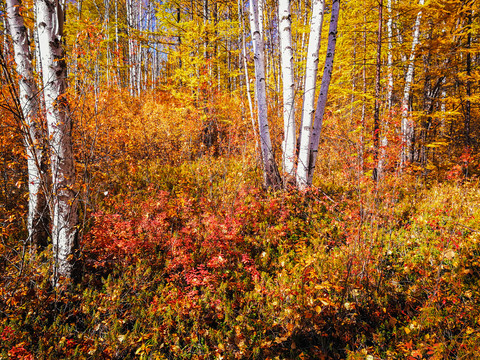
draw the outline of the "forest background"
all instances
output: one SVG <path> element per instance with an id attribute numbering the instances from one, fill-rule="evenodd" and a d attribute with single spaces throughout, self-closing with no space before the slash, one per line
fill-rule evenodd
<path id="1" fill-rule="evenodd" d="M 7 0 L 1 3 L 0 196 L 0 359 L 123 358 L 159 359 L 432 359 L 475 358 L 480 346 L 480 245 L 479 136 L 480 36 L 479 3 L 471 0 L 268 1 L 199 1 L 86 0 L 73 2 Z M 318 152 L 311 140 L 317 136 Z"/>

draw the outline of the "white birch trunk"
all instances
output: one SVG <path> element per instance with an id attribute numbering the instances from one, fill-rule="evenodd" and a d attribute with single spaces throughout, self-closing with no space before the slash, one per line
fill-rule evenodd
<path id="1" fill-rule="evenodd" d="M 2 16 L 2 20 L 3 28 L 5 32 L 3 35 L 2 47 L 1 51 L 4 58 L 5 60 L 6 58 L 7 60 L 9 51 L 8 36 L 9 31 L 8 30 L 7 20 L 5 16 Z"/>
<path id="2" fill-rule="evenodd" d="M 387 5 L 388 16 L 387 25 L 387 31 L 388 37 L 387 44 L 388 48 L 387 59 L 388 80 L 387 87 L 387 102 L 388 110 L 390 111 L 393 105 L 393 90 L 394 86 L 393 71 L 393 63 L 392 46 L 393 32 L 392 21 L 393 23 L 392 14 L 392 1 L 388 0 Z"/>
<path id="3" fill-rule="evenodd" d="M 283 171 L 290 176 L 294 176 L 295 166 L 295 157 L 296 143 L 294 94 L 295 92 L 293 62 L 293 55 L 291 31 L 291 23 L 290 0 L 279 0 L 279 21 L 281 60 L 283 87 L 283 108 L 284 130 L 283 153 Z"/>
<path id="4" fill-rule="evenodd" d="M 35 25 L 34 27 L 33 32 L 34 43 L 35 47 L 35 69 L 37 76 L 38 88 L 43 88 L 43 82 L 42 69 L 40 52 L 39 48 L 38 29 Z M 43 97 L 39 96 L 39 99 L 40 109 L 44 109 L 44 101 Z M 34 2 L 34 13 L 37 13 L 36 8 L 36 2 Z M 76 77 L 76 73 L 75 71 L 75 75 Z"/>
<path id="5" fill-rule="evenodd" d="M 320 43 L 325 1 L 323 0 L 314 0 L 313 3 L 311 23 L 307 54 L 307 58 L 305 78 L 303 107 L 300 134 L 300 143 L 297 170 L 296 178 L 297 184 L 300 188 L 306 188 L 308 181 L 308 174 L 310 155 L 310 145 L 312 130 L 312 122 L 315 109 L 314 105 L 315 99 L 316 80 L 318 69 Z"/>
<path id="6" fill-rule="evenodd" d="M 143 52 L 142 45 L 140 40 L 136 40 L 136 59 L 137 57 L 136 66 L 136 79 L 135 77 L 136 84 L 137 94 L 139 97 L 143 89 L 142 82 L 143 77 L 142 74 L 142 61 L 144 60 L 143 56 Z M 135 16 L 135 27 L 138 31 L 142 31 L 144 27 L 143 18 L 143 10 L 142 1 L 137 1 L 137 10 Z"/>
<path id="7" fill-rule="evenodd" d="M 118 60 L 121 58 L 120 53 L 119 39 L 118 16 L 118 1 L 115 1 L 115 8 L 114 12 L 115 22 L 114 27 L 115 25 L 115 35 L 116 57 L 116 61 L 115 61 L 117 81 L 117 86 L 122 86 L 122 82 L 121 69 L 120 71 L 121 62 Z"/>
<path id="8" fill-rule="evenodd" d="M 110 80 L 110 59 L 111 55 L 110 46 L 109 27 L 110 19 L 110 4 L 109 0 L 105 0 L 104 3 L 105 11 L 104 30 L 104 34 L 106 41 L 106 79 L 107 87 L 111 87 Z"/>
<path id="9" fill-rule="evenodd" d="M 414 65 L 416 54 L 416 48 L 419 42 L 420 26 L 422 14 L 422 9 L 417 14 L 414 27 L 414 31 L 411 51 L 408 64 L 401 106 L 401 125 L 402 147 L 400 163 L 401 167 L 404 167 L 407 162 L 412 160 L 410 154 L 412 143 L 414 129 L 412 121 L 409 117 L 409 106 L 410 92 L 414 74 Z M 418 5 L 423 6 L 424 4 L 424 0 L 420 0 Z"/>
<path id="10" fill-rule="evenodd" d="M 260 144 L 262 156 L 262 162 L 264 173 L 264 178 L 266 187 L 278 187 L 280 183 L 278 172 L 274 158 L 272 146 L 269 132 L 268 117 L 268 112 L 266 95 L 265 70 L 264 44 L 259 27 L 258 5 L 256 0 L 250 0 L 250 20 L 253 43 L 255 68 L 256 86 L 256 92 L 258 107 L 258 121 L 260 140 Z"/>
<path id="11" fill-rule="evenodd" d="M 137 49 L 136 42 L 133 37 L 135 26 L 136 21 L 135 15 L 134 0 L 126 0 L 127 21 L 128 29 L 127 33 L 128 41 L 128 55 L 129 87 L 131 96 L 136 96 L 136 81 L 137 73 L 136 75 L 137 66 L 136 62 L 137 54 Z"/>
<path id="12" fill-rule="evenodd" d="M 337 35 L 337 29 L 339 17 L 340 4 L 340 0 L 333 0 L 331 14 L 328 43 L 325 64 L 320 91 L 315 112 L 314 122 L 312 134 L 310 141 L 310 158 L 308 172 L 308 177 L 307 186 L 311 186 L 317 158 L 320 136 L 322 128 L 323 120 L 328 94 L 329 87 L 333 68 Z"/>
<path id="13" fill-rule="evenodd" d="M 24 121 L 23 125 L 24 139 L 27 157 L 28 181 L 29 195 L 27 225 L 29 241 L 36 247 L 44 247 L 47 243 L 47 225 L 48 212 L 44 189 L 45 183 L 41 171 L 41 166 L 44 160 L 43 155 L 43 147 L 44 141 L 40 121 L 40 102 L 38 96 L 38 89 L 35 82 L 32 61 L 32 54 L 24 21 L 20 13 L 21 4 L 20 0 L 7 0 L 6 4 L 9 29 L 12 39 L 19 89 L 19 99 Z"/>
<path id="14" fill-rule="evenodd" d="M 75 180 L 75 172 L 72 148 L 72 122 L 68 112 L 68 105 L 66 97 L 66 71 L 65 56 L 61 40 L 63 25 L 63 14 L 57 1 L 45 0 L 37 0 L 36 24 L 38 29 L 44 88 L 45 108 L 49 138 L 52 181 L 52 200 L 51 204 L 53 216 L 52 237 L 53 244 L 54 264 L 53 283 L 57 284 L 60 277 L 71 278 L 73 265 L 72 258 L 75 244 L 78 219 L 77 212 L 77 206 L 73 187 Z"/>
<path id="15" fill-rule="evenodd" d="M 263 42 L 265 38 L 264 29 L 264 10 L 265 6 L 264 4 L 264 0 L 257 0 L 258 8 L 258 28 Z"/>

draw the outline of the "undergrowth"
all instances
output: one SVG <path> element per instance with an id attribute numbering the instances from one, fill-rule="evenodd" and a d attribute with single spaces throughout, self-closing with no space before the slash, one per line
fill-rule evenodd
<path id="1" fill-rule="evenodd" d="M 292 189 L 276 192 L 263 191 L 253 144 L 242 138 L 248 122 L 239 121 L 243 130 L 225 120 L 228 115 L 218 113 L 215 143 L 206 141 L 205 133 L 174 130 L 178 123 L 153 125 L 158 116 L 197 115 L 190 108 L 171 112 L 148 98 L 145 104 L 131 104 L 129 110 L 143 127 L 136 128 L 118 120 L 118 127 L 101 127 L 102 118 L 94 120 L 99 127 L 76 135 L 77 147 L 91 140 L 93 132 L 101 146 L 78 152 L 78 172 L 83 175 L 80 200 L 83 222 L 79 237 L 81 280 L 60 288 L 52 288 L 50 278 L 50 248 L 35 257 L 21 238 L 21 223 L 15 236 L 2 236 L 0 270 L 0 359 L 441 359 L 474 359 L 480 346 L 480 193 L 476 180 L 425 181 L 413 173 L 395 174 L 391 168 L 378 187 L 352 164 L 356 157 L 348 154 L 340 143 L 334 152 L 339 156 L 321 158 L 315 187 L 304 192 Z M 111 111 L 103 116 L 115 117 L 115 106 L 121 109 L 127 105 L 113 93 Z M 117 145 L 105 146 L 114 133 Z"/>

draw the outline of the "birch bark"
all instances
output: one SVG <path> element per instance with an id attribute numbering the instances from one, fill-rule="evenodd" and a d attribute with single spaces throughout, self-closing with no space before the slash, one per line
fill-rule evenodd
<path id="1" fill-rule="evenodd" d="M 134 38 L 134 33 L 136 29 L 135 0 L 126 0 L 127 22 L 128 51 L 128 59 L 129 67 L 128 65 L 129 77 L 129 87 L 131 96 L 137 95 L 136 91 L 137 89 L 137 55 L 137 42 Z"/>
<path id="2" fill-rule="evenodd" d="M 75 177 L 74 161 L 72 147 L 72 122 L 68 112 L 68 105 L 66 97 L 66 69 L 65 56 L 61 41 L 63 25 L 63 12 L 57 0 L 37 0 L 36 24 L 38 28 L 39 42 L 42 65 L 46 117 L 49 136 L 50 155 L 52 179 L 52 198 L 51 205 L 53 216 L 52 237 L 54 258 L 53 281 L 56 286 L 61 276 L 69 279 L 72 275 L 73 262 L 72 257 L 76 241 L 76 228 L 78 221 L 76 200 L 73 188 Z"/>
<path id="3" fill-rule="evenodd" d="M 281 181 L 275 161 L 269 132 L 267 100 L 266 98 L 265 69 L 264 44 L 259 27 L 258 4 L 257 0 L 250 0 L 250 21 L 253 44 L 254 54 L 256 85 L 256 92 L 258 107 L 258 121 L 260 140 L 260 144 L 262 156 L 262 162 L 264 173 L 265 186 L 268 188 L 272 187 L 275 188 L 281 186 Z"/>
<path id="4" fill-rule="evenodd" d="M 403 168 L 407 162 L 412 160 L 412 141 L 414 134 L 414 129 L 412 121 L 409 117 L 409 103 L 411 86 L 413 81 L 414 69 L 414 64 L 416 56 L 416 48 L 419 42 L 420 28 L 422 13 L 421 9 L 417 14 L 414 26 L 414 31 L 410 56 L 406 74 L 402 101 L 401 106 L 401 124 L 402 148 L 400 162 L 400 167 Z M 418 5 L 423 6 L 425 0 L 420 0 Z"/>
<path id="5" fill-rule="evenodd" d="M 393 72 L 393 60 L 392 49 L 393 29 L 392 25 L 393 21 L 392 14 L 392 0 L 387 0 L 387 9 L 388 13 L 387 28 L 387 34 L 388 38 L 387 43 L 388 48 L 387 59 L 388 78 L 387 93 L 387 102 L 388 110 L 390 111 L 393 105 L 393 89 L 394 85 Z"/>
<path id="6" fill-rule="evenodd" d="M 383 175 L 385 165 L 386 161 L 386 150 L 388 143 L 387 132 L 389 124 L 388 123 L 389 117 L 390 117 L 393 105 L 393 90 L 394 86 L 393 73 L 392 37 L 393 39 L 392 18 L 392 5 L 391 0 L 387 0 L 387 5 L 388 16 L 387 25 L 387 33 L 388 37 L 387 44 L 388 48 L 387 59 L 387 70 L 388 74 L 387 76 L 388 80 L 387 85 L 387 99 L 388 115 L 384 121 L 382 134 L 380 142 L 380 152 L 377 170 L 377 176 L 379 180 Z"/>
<path id="7" fill-rule="evenodd" d="M 329 29 L 329 34 L 325 64 L 320 91 L 315 112 L 314 122 L 312 134 L 310 142 L 310 158 L 309 162 L 307 186 L 311 186 L 318 152 L 318 149 L 324 114 L 327 100 L 329 87 L 333 68 L 334 59 L 337 36 L 337 31 L 340 7 L 340 0 L 333 0 L 331 13 L 331 17 Z"/>
<path id="8" fill-rule="evenodd" d="M 303 107 L 300 134 L 300 141 L 298 161 L 296 178 L 297 184 L 301 189 L 308 185 L 308 174 L 310 155 L 310 145 L 312 130 L 312 122 L 315 111 L 314 103 L 315 95 L 317 72 L 318 72 L 319 52 L 325 2 L 324 0 L 314 0 L 312 7 L 312 14 L 309 39 L 307 53 L 307 60 L 305 78 Z"/>
<path id="9" fill-rule="evenodd" d="M 290 176 L 294 176 L 295 166 L 295 154 L 296 148 L 295 129 L 294 84 L 293 57 L 291 30 L 291 21 L 290 0 L 279 0 L 279 18 L 280 22 L 279 26 L 280 34 L 281 61 L 283 86 L 283 108 L 284 130 L 283 153 L 283 171 Z"/>
<path id="10" fill-rule="evenodd" d="M 20 104 L 23 115 L 24 136 L 27 158 L 28 180 L 29 195 L 27 224 L 29 241 L 36 247 L 43 247 L 47 246 L 48 226 L 48 211 L 44 189 L 45 184 L 44 179 L 45 174 L 42 174 L 42 164 L 44 164 L 44 142 L 40 120 L 40 102 L 38 96 L 38 89 L 35 82 L 32 61 L 32 54 L 24 21 L 20 13 L 21 4 L 20 0 L 6 0 L 9 30 L 12 39 L 19 89 Z"/>

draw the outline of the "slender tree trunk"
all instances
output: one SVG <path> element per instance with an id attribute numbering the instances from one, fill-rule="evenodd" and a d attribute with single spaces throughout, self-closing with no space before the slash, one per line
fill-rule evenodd
<path id="1" fill-rule="evenodd" d="M 143 59 L 142 46 L 141 40 L 137 38 L 135 42 L 136 48 L 136 75 L 135 79 L 136 91 L 137 95 L 140 96 L 142 89 L 142 63 Z M 143 15 L 143 10 L 142 1 L 137 1 L 136 7 L 135 22 L 135 26 L 136 30 L 140 32 L 143 30 L 144 24 L 142 17 Z"/>
<path id="2" fill-rule="evenodd" d="M 110 40 L 109 34 L 110 18 L 110 1 L 108 0 L 104 0 L 105 13 L 104 26 L 104 34 L 106 42 L 106 81 L 107 87 L 111 87 L 110 78 L 110 65 L 111 61 Z"/>
<path id="3" fill-rule="evenodd" d="M 392 21 L 393 23 L 392 14 L 392 0 L 387 0 L 387 9 L 388 13 L 387 28 L 387 37 L 388 35 L 387 43 L 388 47 L 387 60 L 388 77 L 387 90 L 387 102 L 388 110 L 391 111 L 393 104 L 393 90 L 394 86 L 393 71 L 393 65 L 392 44 L 393 34 Z"/>
<path id="4" fill-rule="evenodd" d="M 45 193 L 45 173 L 42 174 L 42 166 L 45 162 L 44 149 L 45 149 L 42 128 L 40 120 L 40 104 L 38 88 L 35 82 L 32 61 L 32 55 L 26 27 L 20 11 L 22 3 L 18 0 L 7 0 L 7 14 L 10 34 L 12 38 L 19 89 L 19 99 L 24 121 L 23 126 L 24 140 L 27 156 L 28 180 L 29 195 L 27 225 L 29 240 L 38 249 L 44 248 L 47 244 L 48 232 L 48 211 Z"/>
<path id="5" fill-rule="evenodd" d="M 472 94 L 471 91 L 471 52 L 470 53 L 472 38 L 472 22 L 473 12 L 471 7 L 473 6 L 473 1 L 467 1 L 466 7 L 468 5 L 467 14 L 467 27 L 466 60 L 466 73 L 467 77 L 466 84 L 466 100 L 465 104 L 464 127 L 464 144 L 465 148 L 471 147 L 471 134 L 470 136 L 471 128 L 471 101 L 470 99 Z"/>
<path id="6" fill-rule="evenodd" d="M 8 57 L 9 51 L 8 36 L 9 32 L 8 29 L 7 18 L 4 16 L 2 16 L 2 23 L 4 31 L 2 45 L 2 50 L 1 48 L 3 58 L 6 60 Z"/>
<path id="7" fill-rule="evenodd" d="M 39 34 L 39 41 L 43 76 L 46 117 L 49 136 L 50 155 L 52 179 L 52 202 L 51 206 L 53 214 L 52 236 L 54 259 L 54 271 L 53 278 L 54 284 L 58 283 L 60 277 L 71 278 L 73 265 L 72 257 L 76 244 L 76 237 L 78 220 L 77 211 L 77 204 L 74 190 L 75 176 L 74 160 L 72 148 L 72 121 L 68 112 L 68 105 L 66 97 L 66 69 L 65 56 L 62 44 L 63 20 L 63 10 L 57 1 L 43 0 L 37 0 L 37 7 L 36 22 Z"/>
<path id="8" fill-rule="evenodd" d="M 260 35 L 263 41 L 265 37 L 264 28 L 264 1 L 266 0 L 257 0 L 258 8 L 258 27 Z"/>
<path id="9" fill-rule="evenodd" d="M 373 170 L 373 179 L 378 182 L 379 176 L 379 170 L 378 161 L 380 141 L 380 108 L 381 104 L 380 97 L 381 83 L 380 85 L 381 69 L 381 62 L 382 40 L 383 11 L 383 0 L 380 0 L 378 9 L 379 9 L 378 29 L 377 36 L 377 53 L 376 64 L 375 87 L 375 93 L 374 116 L 374 130 L 373 134 L 374 152 L 374 161 L 375 167 Z"/>
<path id="10" fill-rule="evenodd" d="M 119 32 L 118 21 L 119 23 L 118 14 L 118 1 L 115 1 L 115 8 L 114 12 L 115 20 L 115 34 L 116 64 L 116 68 L 117 82 L 118 86 L 122 86 L 121 66 L 120 68 L 121 62 L 118 60 L 121 58 L 119 38 Z"/>
<path id="11" fill-rule="evenodd" d="M 253 43 L 256 81 L 256 92 L 258 107 L 258 121 L 260 140 L 260 144 L 262 156 L 262 162 L 264 173 L 265 186 L 268 188 L 277 188 L 281 186 L 281 181 L 275 161 L 270 137 L 268 121 L 268 112 L 266 95 L 265 72 L 264 45 L 259 26 L 258 5 L 256 0 L 250 0 L 250 20 Z"/>
<path id="12" fill-rule="evenodd" d="M 441 104 L 440 109 L 441 113 L 440 126 L 441 128 L 440 133 L 443 138 L 447 132 L 446 113 L 446 103 L 447 93 L 445 88 L 446 82 L 446 78 L 444 78 L 442 83 L 441 98 Z"/>
<path id="13" fill-rule="evenodd" d="M 243 0 L 238 0 L 238 10 L 239 22 L 241 23 L 242 39 L 242 56 L 245 79 L 246 89 L 251 121 L 255 139 L 257 143 L 257 134 L 256 130 L 254 117 L 253 112 L 253 107 L 250 86 L 250 80 L 248 70 L 247 57 L 247 53 L 245 37 L 243 10 Z"/>
<path id="14" fill-rule="evenodd" d="M 294 176 L 295 166 L 296 136 L 295 125 L 295 107 L 294 100 L 295 88 L 294 81 L 293 58 L 291 31 L 291 23 L 290 0 L 279 0 L 279 22 L 281 53 L 282 72 L 283 86 L 283 108 L 284 130 L 283 153 L 283 171 L 290 176 Z"/>
<path id="15" fill-rule="evenodd" d="M 366 126 L 366 113 L 367 91 L 366 57 L 367 55 L 367 20 L 366 13 L 364 13 L 363 30 L 363 48 L 362 71 L 362 102 L 360 124 L 361 128 L 359 134 L 358 157 L 358 165 L 359 175 L 364 173 L 364 163 L 365 143 L 364 138 Z M 366 4 L 364 0 L 364 5 Z"/>
<path id="16" fill-rule="evenodd" d="M 324 0 L 314 0 L 312 7 L 312 16 L 310 30 L 310 34 L 307 53 L 307 60 L 305 78 L 303 107 L 301 123 L 299 152 L 296 179 L 297 185 L 301 188 L 305 188 L 308 184 L 308 174 L 310 155 L 310 145 L 312 130 L 312 122 L 315 111 L 314 103 L 315 99 L 316 81 L 318 69 L 320 43 L 323 20 L 324 8 L 325 4 Z"/>
<path id="17" fill-rule="evenodd" d="M 204 59 L 207 60 L 209 59 L 208 47 L 209 41 L 208 27 L 209 17 L 209 9 L 208 0 L 203 0 L 203 13 L 205 29 L 205 33 L 204 50 Z"/>
<path id="18" fill-rule="evenodd" d="M 307 186 L 312 185 L 313 176 L 315 168 L 321 132 L 330 83 L 333 67 L 337 35 L 337 29 L 339 17 L 340 5 L 340 0 L 333 0 L 331 14 L 328 43 L 325 64 L 320 91 L 315 112 L 314 123 L 310 144 L 310 155 Z"/>
<path id="19" fill-rule="evenodd" d="M 128 63 L 129 83 L 129 87 L 131 96 L 137 95 L 137 68 L 137 56 L 138 48 L 136 39 L 134 39 L 134 31 L 137 30 L 136 24 L 135 7 L 135 0 L 126 0 L 127 22 L 128 54 Z"/>
<path id="20" fill-rule="evenodd" d="M 387 32 L 388 38 L 387 43 L 388 47 L 387 60 L 388 81 L 387 86 L 387 101 L 388 115 L 385 120 L 383 124 L 383 130 L 381 135 L 380 146 L 380 152 L 377 171 L 377 175 L 379 179 L 383 176 L 384 169 L 386 161 L 386 150 L 388 145 L 387 130 L 388 132 L 389 122 L 388 124 L 389 119 L 392 114 L 393 100 L 393 90 L 394 86 L 393 71 L 392 41 L 393 36 L 392 23 L 392 9 L 391 0 L 387 0 L 388 19 L 387 22 Z"/>
<path id="21" fill-rule="evenodd" d="M 416 54 L 416 48 L 419 42 L 421 17 L 422 17 L 422 9 L 417 14 L 417 15 L 414 27 L 414 31 L 410 56 L 405 79 L 405 84 L 403 93 L 403 97 L 401 105 L 401 111 L 402 117 L 401 124 L 402 148 L 400 162 L 400 167 L 403 168 L 406 164 L 408 162 L 413 160 L 412 155 L 412 146 L 414 135 L 414 127 L 412 121 L 409 117 L 409 107 L 410 93 L 413 80 Z M 423 6 L 425 0 L 420 0 L 418 5 Z"/>

